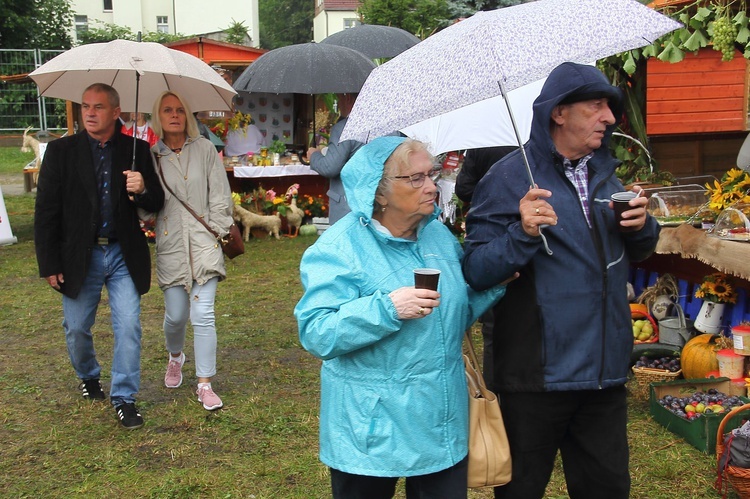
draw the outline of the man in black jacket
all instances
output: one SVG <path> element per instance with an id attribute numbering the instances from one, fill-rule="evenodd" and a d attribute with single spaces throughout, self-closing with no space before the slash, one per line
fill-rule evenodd
<path id="1" fill-rule="evenodd" d="M 137 208 L 156 213 L 163 205 L 164 193 L 153 166 L 146 141 L 136 140 L 136 170 L 131 168 L 134 140 L 119 131 L 119 96 L 114 88 L 103 84 L 93 84 L 84 91 L 81 109 L 85 131 L 49 143 L 39 177 L 35 210 L 35 245 L 40 274 L 56 290 L 63 294 L 63 324 L 70 361 L 81 381 L 80 388 L 86 399 L 105 399 L 99 378 L 101 369 L 96 357 L 91 329 L 94 324 L 103 285 L 107 287 L 114 335 L 110 398 L 121 424 L 128 429 L 141 427 L 144 422 L 135 405 L 135 394 L 139 391 L 141 341 L 140 296 L 149 290 L 151 275 L 150 254 L 146 238 L 140 227 Z"/>

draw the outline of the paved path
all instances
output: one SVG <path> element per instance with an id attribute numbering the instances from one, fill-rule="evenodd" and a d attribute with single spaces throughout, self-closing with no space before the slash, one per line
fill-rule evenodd
<path id="1" fill-rule="evenodd" d="M 0 185 L 2 188 L 3 196 L 18 195 L 25 195 L 24 186 L 23 173 L 2 173 L 0 176 Z M 36 193 L 36 189 L 32 189 L 32 193 Z"/>

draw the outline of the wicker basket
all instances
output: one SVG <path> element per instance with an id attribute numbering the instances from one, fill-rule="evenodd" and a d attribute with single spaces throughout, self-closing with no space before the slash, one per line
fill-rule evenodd
<path id="1" fill-rule="evenodd" d="M 726 466 L 724 470 L 716 470 L 719 475 L 716 485 L 717 490 L 721 493 L 723 497 L 726 497 L 726 490 L 722 490 L 722 480 L 728 480 L 740 498 L 745 499 L 750 498 L 750 469 L 746 468 L 731 466 Z M 725 451 L 724 442 L 724 433 L 725 426 L 730 419 L 743 411 L 750 409 L 750 404 L 746 404 L 741 406 L 736 407 L 726 414 L 718 426 L 716 442 L 717 467 L 722 455 Z"/>
<path id="2" fill-rule="evenodd" d="M 648 400 L 650 395 L 650 384 L 656 382 L 673 381 L 681 377 L 682 369 L 675 372 L 671 372 L 667 370 L 644 367 L 634 367 L 632 369 L 635 378 L 632 381 L 631 393 L 637 398 L 643 400 Z"/>

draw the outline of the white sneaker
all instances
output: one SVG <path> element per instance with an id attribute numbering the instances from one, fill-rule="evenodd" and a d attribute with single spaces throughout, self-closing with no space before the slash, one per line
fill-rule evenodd
<path id="1" fill-rule="evenodd" d="M 183 352 L 180 357 L 176 358 L 169 354 L 169 360 L 164 380 L 166 388 L 177 388 L 181 385 L 183 378 L 181 370 L 186 358 Z"/>

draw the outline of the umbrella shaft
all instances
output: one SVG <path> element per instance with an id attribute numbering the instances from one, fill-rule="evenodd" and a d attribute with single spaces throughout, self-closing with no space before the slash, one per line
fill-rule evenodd
<path id="1" fill-rule="evenodd" d="M 498 83 L 502 95 L 505 102 L 516 138 L 523 158 L 530 184 L 530 188 L 534 188 L 535 184 L 533 176 L 520 134 L 508 97 L 503 81 L 499 79 Z"/>

